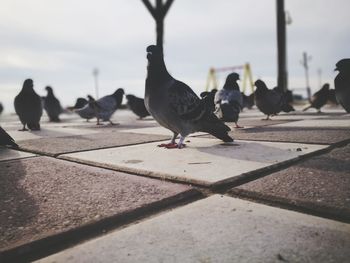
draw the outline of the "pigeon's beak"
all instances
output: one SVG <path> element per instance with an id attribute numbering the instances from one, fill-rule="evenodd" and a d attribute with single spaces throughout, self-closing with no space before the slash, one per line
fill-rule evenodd
<path id="1" fill-rule="evenodd" d="M 337 66 L 334 70 L 335 71 L 339 70 L 338 69 Z"/>

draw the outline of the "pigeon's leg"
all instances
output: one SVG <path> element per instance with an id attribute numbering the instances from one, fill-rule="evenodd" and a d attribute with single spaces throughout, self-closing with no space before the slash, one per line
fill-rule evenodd
<path id="1" fill-rule="evenodd" d="M 111 125 L 116 125 L 116 123 L 113 123 L 110 119 L 109 122 Z"/>
<path id="2" fill-rule="evenodd" d="M 100 121 L 98 117 L 97 116 L 97 121 L 96 125 L 102 125 L 104 124 L 100 123 Z"/>
<path id="3" fill-rule="evenodd" d="M 264 120 L 270 120 L 270 115 L 267 115 L 266 119 L 261 119 Z"/>
<path id="4" fill-rule="evenodd" d="M 176 139 L 178 135 L 178 133 L 174 133 L 172 138 L 170 142 L 166 144 L 162 144 L 158 145 L 158 147 L 173 148 L 177 148 L 178 145 L 176 143 Z"/>
<path id="5" fill-rule="evenodd" d="M 236 123 L 238 122 L 235 122 L 235 128 L 244 128 L 244 126 L 240 126 Z"/>
<path id="6" fill-rule="evenodd" d="M 185 147 L 186 145 L 183 143 L 185 139 L 185 136 L 180 136 L 180 139 L 178 143 L 177 148 L 181 149 Z"/>
<path id="7" fill-rule="evenodd" d="M 26 124 L 23 124 L 23 128 L 18 131 L 27 131 L 29 130 L 25 128 Z"/>

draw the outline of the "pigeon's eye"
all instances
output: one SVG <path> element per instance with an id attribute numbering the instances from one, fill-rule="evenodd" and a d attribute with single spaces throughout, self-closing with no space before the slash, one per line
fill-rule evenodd
<path id="1" fill-rule="evenodd" d="M 152 52 L 150 51 L 146 53 L 149 55 L 152 55 Z"/>

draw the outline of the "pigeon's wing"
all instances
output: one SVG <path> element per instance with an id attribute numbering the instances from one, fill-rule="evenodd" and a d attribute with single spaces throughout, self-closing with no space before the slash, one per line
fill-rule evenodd
<path id="1" fill-rule="evenodd" d="M 95 102 L 97 103 L 99 109 L 98 112 L 98 116 L 104 120 L 109 120 L 113 113 L 116 111 L 117 107 L 117 103 L 114 97 L 109 95 L 104 97 L 103 97 Z"/>
<path id="2" fill-rule="evenodd" d="M 227 95 L 225 90 L 223 89 L 220 90 L 215 94 L 214 101 L 215 104 L 221 103 L 221 101 L 223 101 L 227 100 Z"/>
<path id="3" fill-rule="evenodd" d="M 242 110 L 243 106 L 243 97 L 240 91 L 238 90 L 231 90 L 228 94 L 227 99 L 230 104 L 234 104 L 241 108 Z"/>
<path id="4" fill-rule="evenodd" d="M 85 119 L 89 119 L 94 118 L 96 114 L 96 110 L 95 110 L 88 104 L 86 105 L 82 108 L 78 109 L 75 109 L 75 112 L 80 116 Z"/>
<path id="5" fill-rule="evenodd" d="M 168 91 L 170 108 L 182 119 L 187 120 L 197 120 L 202 117 L 206 110 L 199 97 L 195 94 L 191 88 L 182 82 L 178 81 L 174 81 L 176 82 L 170 87 Z"/>

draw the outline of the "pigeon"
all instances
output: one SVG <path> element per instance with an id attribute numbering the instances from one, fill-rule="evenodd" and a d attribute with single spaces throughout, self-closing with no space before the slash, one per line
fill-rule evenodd
<path id="1" fill-rule="evenodd" d="M 80 109 L 84 107 L 84 106 L 88 104 L 88 100 L 87 100 L 84 98 L 79 97 L 79 99 L 78 97 L 74 106 L 71 106 L 67 108 L 67 109 L 72 111 L 76 109 Z"/>
<path id="2" fill-rule="evenodd" d="M 321 107 L 322 107 L 326 104 L 328 99 L 329 89 L 330 85 L 327 83 L 325 83 L 320 90 L 315 93 L 310 99 L 310 105 L 309 105 L 302 110 L 305 111 L 309 109 L 310 108 L 314 108 L 318 110 L 318 113 L 322 112 L 321 111 Z"/>
<path id="3" fill-rule="evenodd" d="M 0 145 L 3 146 L 11 146 L 15 148 L 18 148 L 18 146 L 15 142 L 13 138 L 0 126 Z"/>
<path id="4" fill-rule="evenodd" d="M 54 95 L 52 87 L 48 86 L 45 88 L 47 92 L 47 96 L 43 99 L 44 108 L 46 112 L 49 117 L 50 122 L 60 122 L 59 116 L 63 111 L 63 110 L 59 101 Z"/>
<path id="5" fill-rule="evenodd" d="M 275 115 L 282 111 L 287 112 L 294 111 L 293 107 L 287 103 L 284 92 L 277 88 L 272 89 L 274 90 L 269 90 L 266 85 L 262 80 L 258 79 L 255 83 L 256 88 L 255 95 L 255 104 L 259 110 L 267 116 L 265 120 L 269 120 L 271 115 Z"/>
<path id="6" fill-rule="evenodd" d="M 237 124 L 239 118 L 239 114 L 243 107 L 243 97 L 240 91 L 239 84 L 238 86 L 237 80 L 239 80 L 239 75 L 236 73 L 230 73 L 227 77 L 224 85 L 222 89 L 216 93 L 214 102 L 215 102 L 217 108 L 216 112 L 218 117 L 222 120 L 228 122 L 235 122 L 236 128 L 243 128 Z"/>
<path id="7" fill-rule="evenodd" d="M 91 119 L 95 117 L 96 117 L 97 113 L 97 107 L 96 102 L 94 99 L 94 98 L 88 96 L 89 98 L 89 100 L 87 104 L 81 108 L 74 109 L 74 112 L 78 114 L 81 118 L 86 119 L 87 122 Z"/>
<path id="8" fill-rule="evenodd" d="M 124 91 L 122 88 L 118 88 L 113 94 L 105 96 L 95 101 L 90 95 L 88 95 L 89 101 L 87 105 L 82 108 L 74 111 L 79 114 L 79 116 L 88 120 L 95 117 L 97 118 L 97 125 L 101 125 L 100 120 L 105 121 L 109 121 L 112 125 L 114 124 L 110 119 L 113 114 L 120 106 L 122 102 Z"/>
<path id="9" fill-rule="evenodd" d="M 335 71 L 336 70 L 340 71 L 339 72 L 334 81 L 335 87 L 335 92 L 336 98 L 340 105 L 345 109 L 347 113 L 350 113 L 350 60 L 348 57 L 347 59 L 343 59 L 338 62 L 337 62 Z"/>
<path id="10" fill-rule="evenodd" d="M 205 91 L 200 94 L 200 96 L 207 106 L 208 108 L 209 106 L 210 111 L 214 112 L 215 110 L 215 105 L 214 101 L 216 92 L 217 94 L 217 89 L 213 89 L 209 92 Z"/>
<path id="11" fill-rule="evenodd" d="M 150 115 L 146 108 L 144 103 L 144 99 L 136 97 L 137 96 L 132 95 L 128 94 L 130 95 L 126 95 L 127 100 L 128 100 L 127 104 L 128 106 L 134 114 L 136 114 L 141 119 L 145 117 Z"/>
<path id="12" fill-rule="evenodd" d="M 19 131 L 26 131 L 26 124 L 30 130 L 40 130 L 40 121 L 42 114 L 43 109 L 42 108 L 42 104 L 41 97 L 34 91 L 33 86 L 33 79 L 26 79 L 24 82 L 23 87 L 19 94 L 15 97 L 14 104 L 15 110 L 20 120 L 24 127 Z"/>
<path id="13" fill-rule="evenodd" d="M 254 105 L 254 93 L 250 94 L 251 95 L 246 95 L 243 93 L 241 93 L 243 98 L 243 108 L 245 108 L 252 109 L 252 108 Z"/>
<path id="14" fill-rule="evenodd" d="M 329 104 L 338 105 L 338 103 L 336 97 L 335 91 L 334 89 L 330 89 L 328 93 L 327 103 Z"/>
<path id="15" fill-rule="evenodd" d="M 121 105 L 123 98 L 124 94 L 124 90 L 122 88 L 118 88 L 113 94 L 105 96 L 99 99 L 92 104 L 95 108 L 95 112 L 97 112 L 96 116 L 97 118 L 97 125 L 100 125 L 99 120 L 102 119 L 102 121 L 109 121 L 111 125 L 115 124 L 110 120 L 111 117 L 114 113 Z"/>
<path id="16" fill-rule="evenodd" d="M 191 133 L 200 131 L 209 133 L 225 142 L 232 142 L 233 140 L 228 134 L 230 128 L 217 118 L 208 105 L 207 101 L 199 98 L 189 86 L 184 83 L 173 78 L 168 72 L 165 65 L 162 50 L 159 46 L 151 45 L 146 48 L 148 61 L 147 74 L 145 85 L 145 105 L 147 109 L 156 121 L 162 126 L 173 132 L 173 136 L 170 143 L 158 145 L 160 147 L 164 147 L 169 149 L 174 148 L 183 149 L 185 137 Z M 178 143 L 175 142 L 179 133 L 180 139 Z"/>
<path id="17" fill-rule="evenodd" d="M 0 102 L 0 115 L 3 111 L 3 106 Z"/>

